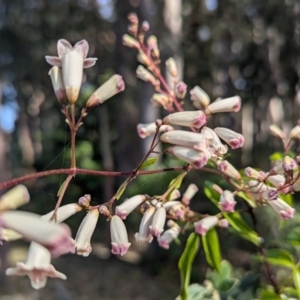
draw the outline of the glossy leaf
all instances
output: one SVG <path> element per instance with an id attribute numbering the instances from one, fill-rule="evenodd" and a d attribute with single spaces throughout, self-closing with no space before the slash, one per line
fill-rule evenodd
<path id="1" fill-rule="evenodd" d="M 250 196 L 249 196 L 244 192 L 240 191 L 236 194 L 241 198 L 244 199 L 252 208 L 256 208 L 257 206 L 256 202 L 252 200 Z"/>
<path id="2" fill-rule="evenodd" d="M 145 169 L 145 168 L 150 166 L 156 163 L 158 159 L 158 157 L 150 157 L 146 159 L 140 167 L 139 170 Z"/>
<path id="3" fill-rule="evenodd" d="M 292 269 L 294 268 L 295 264 L 294 258 L 292 254 L 287 251 L 283 249 L 269 249 L 268 251 L 267 249 L 266 257 L 269 263 L 273 265 L 284 267 Z M 263 257 L 258 255 L 256 256 L 255 254 L 255 259 L 261 262 L 263 262 Z"/>
<path id="4" fill-rule="evenodd" d="M 211 228 L 206 234 L 202 236 L 202 240 L 205 253 L 208 264 L 215 269 L 220 273 L 221 259 L 221 257 L 219 239 L 216 231 L 215 228 Z"/>
<path id="5" fill-rule="evenodd" d="M 181 299 L 183 300 L 187 300 L 188 290 L 189 285 L 192 266 L 195 257 L 198 251 L 199 247 L 199 236 L 195 233 L 191 233 L 186 243 L 185 249 L 184 250 L 179 261 L 179 262 L 178 266 L 180 271 L 181 277 Z"/>

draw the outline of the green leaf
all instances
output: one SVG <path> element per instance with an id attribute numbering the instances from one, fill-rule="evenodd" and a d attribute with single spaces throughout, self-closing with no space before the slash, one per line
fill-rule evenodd
<path id="1" fill-rule="evenodd" d="M 287 243 L 292 245 L 295 246 L 300 246 L 300 232 L 296 230 L 291 231 L 288 235 L 285 240 L 286 240 Z"/>
<path id="2" fill-rule="evenodd" d="M 185 249 L 184 250 L 179 261 L 178 266 L 180 271 L 181 279 L 181 299 L 183 300 L 187 300 L 189 283 L 190 283 L 190 278 L 192 266 L 195 257 L 198 251 L 199 247 L 199 236 L 195 233 L 191 233 L 186 243 Z"/>
<path id="3" fill-rule="evenodd" d="M 241 237 L 253 243 L 258 246 L 261 243 L 260 238 L 256 232 L 249 227 L 245 221 L 244 221 L 239 213 L 235 212 L 236 213 L 223 213 L 224 216 L 232 227 L 234 229 L 238 232 Z"/>
<path id="4" fill-rule="evenodd" d="M 139 170 L 145 169 L 145 168 L 150 166 L 156 163 L 158 159 L 158 157 L 150 157 L 146 159 L 140 167 Z"/>
<path id="5" fill-rule="evenodd" d="M 57 193 L 57 197 L 59 197 L 61 194 L 63 188 L 66 182 L 66 179 L 61 185 Z"/>
<path id="6" fill-rule="evenodd" d="M 299 300 L 300 298 L 300 271 L 299 267 L 295 266 L 293 270 L 293 279 L 297 292 Z"/>
<path id="7" fill-rule="evenodd" d="M 259 299 L 262 300 L 282 300 L 282 299 L 279 295 L 272 291 L 266 290 L 261 290 L 260 293 L 260 295 Z"/>
<path id="8" fill-rule="evenodd" d="M 292 194 L 281 194 L 278 196 L 288 204 L 288 205 L 293 206 L 293 198 Z"/>
<path id="9" fill-rule="evenodd" d="M 283 159 L 284 158 L 284 154 L 280 152 L 276 152 L 272 154 L 269 158 L 271 161 L 272 162 L 279 161 Z"/>
<path id="10" fill-rule="evenodd" d="M 288 268 L 293 269 L 295 265 L 295 263 L 293 255 L 287 251 L 283 249 L 269 249 L 266 254 L 267 260 L 270 264 L 274 265 Z M 263 261 L 263 257 L 261 256 L 254 256 L 255 258 L 261 262 Z"/>
<path id="11" fill-rule="evenodd" d="M 205 253 L 208 264 L 215 269 L 220 273 L 221 259 L 220 246 L 218 236 L 216 231 L 215 228 L 211 228 L 206 234 L 206 235 L 202 236 L 202 240 Z"/>
<path id="12" fill-rule="evenodd" d="M 119 200 L 122 195 L 124 192 L 128 184 L 128 179 L 126 179 L 119 188 L 118 191 L 117 191 L 115 196 L 116 200 Z"/>
<path id="13" fill-rule="evenodd" d="M 256 208 L 257 206 L 256 202 L 251 199 L 252 198 L 248 196 L 245 192 L 240 191 L 236 194 L 241 198 L 244 199 L 252 208 Z"/>
<path id="14" fill-rule="evenodd" d="M 208 198 L 210 200 L 220 209 L 219 201 L 220 195 L 220 194 L 216 192 L 213 188 L 214 183 L 213 183 L 209 181 L 205 181 L 204 184 L 204 192 L 205 194 Z"/>

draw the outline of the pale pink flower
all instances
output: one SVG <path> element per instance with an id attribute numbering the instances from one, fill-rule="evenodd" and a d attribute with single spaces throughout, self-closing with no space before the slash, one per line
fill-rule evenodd
<path id="1" fill-rule="evenodd" d="M 157 129 L 156 122 L 151 122 L 153 123 L 144 123 L 146 124 L 139 123 L 137 126 L 137 130 L 139 137 L 144 139 L 145 138 L 151 135 L 154 135 Z M 174 128 L 172 126 L 168 125 L 162 125 L 161 127 L 160 125 L 159 131 L 160 133 L 174 130 Z"/>
<path id="2" fill-rule="evenodd" d="M 166 220 L 166 209 L 163 207 L 158 207 L 155 212 L 152 219 L 151 225 L 149 226 L 150 230 L 150 234 L 153 236 L 160 236 L 164 229 L 164 225 Z"/>
<path id="3" fill-rule="evenodd" d="M 229 223 L 227 219 L 224 218 L 224 219 L 219 220 L 218 225 L 219 227 L 224 228 L 228 228 L 229 227 Z"/>
<path id="4" fill-rule="evenodd" d="M 41 219 L 39 215 L 34 214 L 26 212 L 18 211 L 7 211 L 0 214 L 0 227 L 11 229 L 22 235 L 25 239 L 36 242 L 47 248 L 51 252 L 52 256 L 59 256 L 63 254 L 75 251 L 74 242 L 71 237 L 71 232 L 68 226 L 64 224 L 58 224 L 46 221 Z"/>
<path id="5" fill-rule="evenodd" d="M 125 89 L 125 84 L 123 80 L 121 75 L 115 74 L 98 88 L 90 97 L 87 102 L 86 105 L 87 108 L 92 108 L 104 102 Z"/>
<path id="6" fill-rule="evenodd" d="M 169 201 L 175 200 L 179 198 L 181 195 L 180 191 L 177 189 L 176 189 L 171 193 Z"/>
<path id="7" fill-rule="evenodd" d="M 57 66 L 53 66 L 50 70 L 48 74 L 50 76 L 52 83 L 52 84 L 56 97 L 61 104 L 63 104 L 66 102 L 67 98 L 66 92 L 62 77 L 62 73 L 61 68 L 60 68 Z"/>
<path id="8" fill-rule="evenodd" d="M 6 275 L 10 276 L 14 275 L 21 276 L 28 275 L 31 282 L 31 286 L 35 289 L 40 289 L 45 287 L 47 281 L 47 277 L 56 278 L 65 280 L 68 278 L 64 274 L 57 271 L 51 263 L 51 253 L 44 247 L 38 244 L 39 243 L 31 242 L 29 249 L 26 263 L 18 262 L 16 268 L 8 268 L 6 271 Z"/>
<path id="9" fill-rule="evenodd" d="M 206 165 L 206 164 L 208 160 L 211 156 L 209 152 L 207 151 L 196 151 L 192 149 L 180 146 L 175 146 L 167 148 L 167 152 L 172 154 L 182 160 L 188 163 L 193 165 L 194 168 L 199 169 Z"/>
<path id="10" fill-rule="evenodd" d="M 199 110 L 200 111 L 190 111 L 178 112 L 170 114 L 163 119 L 163 123 L 166 124 L 177 125 L 190 127 L 201 128 L 206 122 L 206 116 L 203 111 Z"/>
<path id="11" fill-rule="evenodd" d="M 122 38 L 123 45 L 128 46 L 126 47 L 132 48 L 138 50 L 140 49 L 140 45 L 138 41 L 129 35 L 128 34 L 124 34 Z"/>
<path id="12" fill-rule="evenodd" d="M 165 65 L 166 63 L 166 68 L 167 70 L 173 78 L 177 78 L 178 76 L 178 70 L 175 59 L 174 58 L 170 58 L 166 60 Z"/>
<path id="13" fill-rule="evenodd" d="M 197 222 L 194 223 L 195 232 L 201 235 L 206 235 L 207 231 L 217 225 L 219 220 L 218 217 L 214 216 L 209 216 L 207 217 L 206 217 Z"/>
<path id="14" fill-rule="evenodd" d="M 244 172 L 245 176 L 255 179 L 260 180 L 258 181 L 263 181 L 266 176 L 266 174 L 264 172 L 260 171 L 258 171 L 250 167 L 246 167 Z"/>
<path id="15" fill-rule="evenodd" d="M 236 201 L 235 201 L 233 193 L 231 191 L 225 190 L 220 196 L 220 201 L 219 203 L 221 207 L 221 211 L 224 212 L 234 212 L 235 210 Z"/>
<path id="16" fill-rule="evenodd" d="M 220 140 L 217 134 L 211 128 L 207 127 L 203 127 L 201 130 L 201 134 L 203 135 L 209 146 L 209 151 L 210 151 L 212 155 L 219 157 L 219 156 L 223 157 L 222 156 L 227 153 L 228 149 L 227 146 L 223 145 Z"/>
<path id="17" fill-rule="evenodd" d="M 267 181 L 274 185 L 275 187 L 279 188 L 282 193 L 288 193 L 290 189 L 290 186 L 288 186 L 283 189 L 282 188 L 285 184 L 286 180 L 285 177 L 279 174 L 278 175 L 274 175 L 270 176 L 267 177 Z"/>
<path id="18" fill-rule="evenodd" d="M 222 161 L 223 162 L 218 163 L 218 169 L 226 175 L 232 178 L 239 180 L 241 179 L 241 176 L 239 172 L 226 160 Z"/>
<path id="19" fill-rule="evenodd" d="M 182 200 L 181 200 L 183 204 L 187 205 L 187 206 L 189 205 L 191 200 L 198 191 L 199 190 L 197 186 L 194 184 L 190 184 L 187 189 L 183 195 Z"/>
<path id="20" fill-rule="evenodd" d="M 151 103 L 152 102 L 154 106 L 162 107 L 167 110 L 172 104 L 172 103 L 171 99 L 167 95 L 160 93 L 154 93 L 151 99 Z"/>
<path id="21" fill-rule="evenodd" d="M 177 225 L 174 221 L 170 220 L 168 222 L 168 226 L 170 227 L 168 230 L 164 231 L 164 233 L 160 236 L 157 239 L 159 246 L 165 249 L 169 249 L 169 246 L 171 242 L 179 236 L 180 232 L 181 229 L 179 225 Z"/>
<path id="22" fill-rule="evenodd" d="M 284 172 L 289 173 L 287 172 L 292 172 L 298 168 L 298 166 L 295 160 L 288 156 L 285 156 L 283 160 L 282 165 Z"/>
<path id="23" fill-rule="evenodd" d="M 285 220 L 288 219 L 292 219 L 294 216 L 295 209 L 288 205 L 286 202 L 279 198 L 275 199 L 277 200 L 268 201 L 268 202 L 272 207 L 280 216 L 281 218 Z"/>
<path id="24" fill-rule="evenodd" d="M 178 83 L 175 87 L 175 93 L 177 98 L 182 99 L 185 97 L 187 90 L 187 85 L 183 82 L 182 81 Z"/>
<path id="25" fill-rule="evenodd" d="M 155 86 L 157 84 L 157 80 L 152 73 L 147 70 L 144 66 L 140 65 L 139 65 L 136 71 L 136 76 L 140 79 L 146 82 L 148 82 Z"/>
<path id="26" fill-rule="evenodd" d="M 135 237 L 137 241 L 147 241 L 150 243 L 153 239 L 152 235 L 150 234 L 150 230 L 149 226 L 150 226 L 156 209 L 152 206 L 150 206 L 146 211 L 144 214 L 140 224 L 139 231 L 139 232 L 135 234 Z"/>
<path id="27" fill-rule="evenodd" d="M 192 102 L 193 100 L 193 105 L 198 109 L 206 108 L 210 103 L 210 99 L 207 93 L 202 89 L 198 86 L 195 86 L 190 92 L 190 98 Z"/>
<path id="28" fill-rule="evenodd" d="M 199 133 L 197 133 L 186 131 L 179 130 L 175 130 L 173 131 L 167 132 L 161 135 L 160 140 L 163 142 L 194 149 L 195 150 L 206 150 L 206 141 L 203 135 Z"/>
<path id="29" fill-rule="evenodd" d="M 276 200 L 278 196 L 278 191 L 274 188 L 267 187 L 269 188 L 265 191 L 261 193 L 262 198 L 269 201 L 272 200 Z"/>
<path id="30" fill-rule="evenodd" d="M 20 206 L 25 204 L 29 202 L 30 198 L 29 192 L 28 192 L 27 188 L 23 185 L 18 185 L 8 191 L 0 197 L 0 211 L 11 210 L 18 208 Z"/>
<path id="31" fill-rule="evenodd" d="M 86 40 L 83 40 L 77 43 L 73 48 L 67 40 L 61 39 L 57 42 L 58 57 L 46 56 L 46 60 L 49 64 L 58 66 L 62 68 L 62 73 L 63 81 L 67 96 L 70 103 L 73 104 L 77 101 L 82 82 L 83 72 L 83 68 L 87 68 L 92 67 L 95 63 L 97 59 L 95 58 L 86 58 L 88 52 L 89 46 Z"/>
<path id="32" fill-rule="evenodd" d="M 122 219 L 126 219 L 127 216 L 136 208 L 140 205 L 147 199 L 146 195 L 137 195 L 135 196 L 125 200 L 124 202 L 115 208 L 115 214 L 119 216 Z"/>
<path id="33" fill-rule="evenodd" d="M 221 139 L 225 141 L 228 145 L 230 145 L 232 149 L 236 149 L 242 147 L 244 143 L 244 138 L 241 134 L 237 133 L 236 132 L 226 128 L 220 127 L 218 127 L 214 129 L 214 130 Z"/>
<path id="34" fill-rule="evenodd" d="M 238 96 L 234 96 L 234 97 L 223 99 L 218 100 L 210 104 L 205 110 L 205 114 L 208 115 L 216 113 L 225 112 L 237 112 L 240 110 L 241 106 L 241 98 Z"/>
<path id="35" fill-rule="evenodd" d="M 111 252 L 116 255 L 120 255 L 122 256 L 126 254 L 131 244 L 130 242 L 129 244 L 126 228 L 122 220 L 119 216 L 114 215 L 111 219 L 110 223 L 110 227 L 111 239 L 112 248 Z"/>
<path id="36" fill-rule="evenodd" d="M 91 238 L 94 232 L 99 216 L 99 210 L 97 209 L 91 209 L 87 214 L 81 223 L 76 236 L 75 240 L 76 254 L 81 255 L 86 257 L 87 256 L 91 253 L 92 249 L 91 244 Z"/>

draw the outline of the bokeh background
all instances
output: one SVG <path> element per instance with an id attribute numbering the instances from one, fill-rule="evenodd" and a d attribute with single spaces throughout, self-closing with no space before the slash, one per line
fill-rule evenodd
<path id="1" fill-rule="evenodd" d="M 89 57 L 98 57 L 95 67 L 86 70 L 80 98 L 76 105 L 78 113 L 89 95 L 115 72 L 122 75 L 126 85 L 126 90 L 89 114 L 78 133 L 76 150 L 79 168 L 128 171 L 136 167 L 149 145 L 149 140 L 140 140 L 136 133 L 136 124 L 140 122 L 150 122 L 166 114 L 161 109 L 151 107 L 150 98 L 154 89 L 134 77 L 137 64 L 135 51 L 122 46 L 122 36 L 127 30 L 127 14 L 135 11 L 142 20 L 148 20 L 151 26 L 150 33 L 158 37 L 162 61 L 173 56 L 180 65 L 182 76 L 189 88 L 199 84 L 210 95 L 211 99 L 240 95 L 243 101 L 243 108 L 239 113 L 216 116 L 210 120 L 210 125 L 227 127 L 243 133 L 246 141 L 243 149 L 233 152 L 229 159 L 239 168 L 250 166 L 259 167 L 266 170 L 269 166 L 269 155 L 282 145 L 268 133 L 269 124 L 276 124 L 287 131 L 295 125 L 299 117 L 300 94 L 298 85 L 300 38 L 300 0 L 184 0 L 114 0 L 0 0 L 0 182 L 33 172 L 68 167 L 70 163 L 68 129 L 60 112 L 60 107 L 53 93 L 48 71 L 50 67 L 44 59 L 44 55 L 56 55 L 57 39 L 64 38 L 73 43 L 85 38 L 90 44 Z M 7 278 L 4 274 L 5 268 L 26 257 L 27 242 L 16 242 L 0 247 L 0 299 L 174 299 L 179 292 L 180 277 L 177 268 L 177 263 L 184 246 L 184 236 L 181 244 L 173 245 L 169 251 L 159 249 L 155 242 L 150 245 L 138 245 L 134 243 L 130 252 L 123 260 L 110 256 L 110 244 L 108 223 L 102 217 L 93 236 L 94 252 L 87 258 L 67 256 L 54 260 L 54 266 L 69 277 L 66 282 L 50 279 L 46 288 L 39 291 L 31 290 L 28 278 Z M 124 178 L 75 176 L 64 198 L 64 204 L 73 202 L 86 193 L 91 194 L 93 205 L 109 200 Z M 31 203 L 21 208 L 43 214 L 53 209 L 57 199 L 56 194 L 65 177 L 60 175 L 26 182 L 31 195 Z M 251 245 L 223 230 L 221 237 L 223 256 L 244 272 L 260 273 L 258 267 L 251 264 L 250 254 L 257 250 Z M 177 174 L 169 173 L 155 176 L 139 178 L 130 185 L 123 198 L 139 193 L 160 194 L 166 190 L 169 182 Z M 217 182 L 217 178 L 198 172 L 191 172 L 183 184 L 182 193 L 190 182 L 196 183 L 200 189 L 204 180 L 208 178 Z M 202 283 L 207 266 L 201 250 L 191 280 Z M 200 191 L 193 201 L 195 208 L 202 212 L 210 212 L 210 205 Z M 126 222 L 130 236 L 138 230 L 140 216 L 132 215 Z M 83 215 L 79 215 L 67 220 L 75 234 Z M 268 220 L 263 220 L 262 232 L 267 236 L 270 228 Z M 177 161 L 168 159 L 160 165 L 178 165 Z M 188 110 L 192 106 L 187 97 L 185 106 Z"/>

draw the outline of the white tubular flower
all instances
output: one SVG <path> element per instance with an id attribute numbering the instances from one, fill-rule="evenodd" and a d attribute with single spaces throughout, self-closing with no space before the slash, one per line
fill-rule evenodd
<path id="1" fill-rule="evenodd" d="M 266 174 L 264 172 L 258 171 L 250 167 L 246 167 L 244 172 L 245 176 L 255 179 L 260 180 L 258 181 L 263 181 L 266 176 Z"/>
<path id="2" fill-rule="evenodd" d="M 225 141 L 228 145 L 230 145 L 232 149 L 236 149 L 242 147 L 244 143 L 244 139 L 243 135 L 236 133 L 236 132 L 226 128 L 220 127 L 218 127 L 214 129 L 214 130 L 221 139 Z"/>
<path id="3" fill-rule="evenodd" d="M 83 68 L 87 68 L 92 67 L 95 63 L 97 59 L 95 58 L 86 58 L 88 52 L 89 46 L 86 40 L 83 40 L 77 43 L 73 48 L 67 40 L 61 39 L 57 42 L 58 57 L 46 56 L 46 60 L 49 64 L 58 66 L 62 68 L 62 74 L 64 86 L 66 91 L 67 97 L 70 103 L 73 104 L 77 101 L 82 82 L 83 72 Z"/>
<path id="4" fill-rule="evenodd" d="M 179 201 L 169 201 L 165 203 L 164 202 L 163 206 L 166 210 L 167 211 L 171 209 L 175 206 L 180 205 L 181 205 L 183 204 Z"/>
<path id="5" fill-rule="evenodd" d="M 139 232 L 135 234 L 136 241 L 140 242 L 143 241 L 147 241 L 150 243 L 153 239 L 152 234 L 151 236 L 149 227 L 150 226 L 156 209 L 154 209 L 156 208 L 152 206 L 148 208 L 144 214 L 140 224 L 139 231 Z"/>
<path id="6" fill-rule="evenodd" d="M 277 200 L 268 201 L 268 202 L 272 207 L 280 216 L 283 220 L 292 219 L 294 216 L 295 209 L 294 209 L 286 203 L 286 202 L 279 198 L 275 199 Z"/>
<path id="7" fill-rule="evenodd" d="M 34 214 L 26 212 L 16 211 L 7 211 L 0 214 L 0 227 L 11 229 L 22 235 L 25 239 L 36 242 L 47 248 L 51 252 L 52 256 L 59 256 L 63 254 L 71 252 L 72 254 L 75 251 L 74 242 L 71 238 L 71 232 L 68 226 L 62 223 L 62 225 L 46 221 L 41 219 L 39 215 Z"/>
<path id="8" fill-rule="evenodd" d="M 227 146 L 226 146 L 222 144 L 217 134 L 211 128 L 207 127 L 203 127 L 201 130 L 201 134 L 202 134 L 209 145 L 209 149 L 213 156 L 222 156 L 228 152 Z"/>
<path id="9" fill-rule="evenodd" d="M 178 71 L 176 63 L 174 59 L 175 58 L 171 58 L 167 59 L 165 63 L 166 65 L 167 70 L 173 78 L 177 78 L 178 76 Z"/>
<path id="10" fill-rule="evenodd" d="M 28 192 L 27 188 L 23 185 L 18 185 L 13 188 L 0 197 L 0 211 L 11 210 L 18 208 L 20 206 L 25 204 L 29 202 L 30 198 L 29 192 Z"/>
<path id="11" fill-rule="evenodd" d="M 199 133 L 197 133 L 186 131 L 179 130 L 175 130 L 173 131 L 167 132 L 161 135 L 160 140 L 163 142 L 194 149 L 195 150 L 201 151 L 201 150 L 205 151 L 207 149 L 206 146 L 206 141 L 203 135 Z"/>
<path id="12" fill-rule="evenodd" d="M 6 271 L 6 275 L 9 276 L 15 275 L 20 276 L 28 275 L 31 282 L 31 286 L 35 289 L 40 289 L 46 286 L 47 281 L 47 277 L 56 278 L 65 280 L 68 278 L 64 274 L 57 271 L 51 263 L 51 253 L 44 247 L 38 244 L 39 243 L 32 242 L 29 249 L 26 263 L 18 262 L 16 268 L 8 268 Z"/>
<path id="13" fill-rule="evenodd" d="M 219 203 L 221 207 L 221 211 L 224 212 L 234 212 L 235 210 L 236 201 L 235 201 L 233 193 L 231 191 L 225 190 L 220 196 L 220 201 Z"/>
<path id="14" fill-rule="evenodd" d="M 179 198 L 181 195 L 180 191 L 177 189 L 176 189 L 171 193 L 169 201 L 175 200 Z"/>
<path id="15" fill-rule="evenodd" d="M 56 214 L 56 219 L 52 220 L 55 221 L 56 223 L 60 223 L 62 222 L 68 218 L 76 213 L 81 211 L 82 209 L 82 207 L 76 203 L 73 203 L 69 204 L 59 207 Z M 53 218 L 54 210 L 50 212 L 42 216 L 41 215 L 41 219 L 48 221 L 51 221 L 52 216 Z"/>
<path id="16" fill-rule="evenodd" d="M 157 81 L 153 74 L 146 69 L 146 68 L 141 65 L 139 65 L 136 71 L 136 76 L 142 80 L 146 82 L 148 82 L 155 86 L 157 83 Z"/>
<path id="17" fill-rule="evenodd" d="M 218 100 L 209 105 L 205 110 L 205 114 L 208 115 L 215 114 L 213 113 L 228 112 L 237 112 L 240 110 L 241 106 L 241 98 L 238 96 L 234 96 L 234 97 Z"/>
<path id="18" fill-rule="evenodd" d="M 202 152 L 193 150 L 193 149 L 188 148 L 180 146 L 175 146 L 167 148 L 167 152 L 172 154 L 182 160 L 192 165 L 193 165 L 194 168 L 199 169 L 206 165 L 207 161 L 211 157 L 208 151 Z"/>
<path id="19" fill-rule="evenodd" d="M 66 102 L 67 98 L 66 91 L 63 82 L 61 69 L 57 66 L 53 66 L 50 70 L 48 74 L 50 76 L 52 83 L 52 84 L 56 97 L 61 104 L 63 104 Z"/>
<path id="20" fill-rule="evenodd" d="M 164 94 L 158 93 L 154 93 L 151 99 L 151 103 L 152 102 L 154 106 L 162 107 L 167 110 L 170 106 L 172 103 L 171 99 L 166 95 Z"/>
<path id="21" fill-rule="evenodd" d="M 156 131 L 157 127 L 155 122 L 151 122 L 153 123 L 144 123 L 146 124 L 139 123 L 137 126 L 137 130 L 139 137 L 144 139 L 145 138 L 151 135 L 154 135 Z M 174 128 L 172 126 L 168 125 L 163 125 L 159 128 L 159 132 L 165 132 L 174 130 Z"/>
<path id="22" fill-rule="evenodd" d="M 81 255 L 86 257 L 91 253 L 92 249 L 90 241 L 96 227 L 97 222 L 99 217 L 99 211 L 98 209 L 94 209 L 89 211 L 81 223 L 76 236 L 75 240 L 76 254 Z"/>
<path id="23" fill-rule="evenodd" d="M 239 180 L 241 179 L 241 176 L 239 172 L 226 160 L 225 160 L 220 163 L 218 163 L 218 169 L 226 175 L 232 178 Z"/>
<path id="24" fill-rule="evenodd" d="M 130 213 L 147 199 L 146 195 L 137 195 L 135 196 L 130 198 L 126 200 L 120 205 L 115 207 L 115 214 L 121 218 L 122 219 L 126 219 L 126 218 Z"/>
<path id="25" fill-rule="evenodd" d="M 125 89 L 125 84 L 123 80 L 121 75 L 115 74 L 103 84 L 91 95 L 86 104 L 87 109 L 88 108 L 92 108 L 101 104 L 112 97 Z"/>
<path id="26" fill-rule="evenodd" d="M 248 182 L 249 190 L 250 191 L 252 196 L 257 200 L 260 198 L 260 195 L 268 190 L 268 186 L 262 182 L 260 182 L 256 180 L 251 180 Z"/>
<path id="27" fill-rule="evenodd" d="M 149 225 L 150 230 L 150 234 L 153 236 L 160 236 L 164 229 L 164 225 L 166 220 L 166 209 L 163 207 L 158 207 L 155 212 L 150 226 Z"/>
<path id="28" fill-rule="evenodd" d="M 111 252 L 116 255 L 120 255 L 122 256 L 126 254 L 131 244 L 130 242 L 129 244 L 126 228 L 122 220 L 119 216 L 114 215 L 111 219 L 110 224 L 111 222 L 110 226 L 111 240 L 112 248 Z"/>
<path id="29" fill-rule="evenodd" d="M 207 231 L 217 225 L 219 220 L 216 216 L 209 216 L 207 217 L 206 217 L 197 222 L 194 223 L 195 232 L 201 235 L 206 235 Z"/>
<path id="30" fill-rule="evenodd" d="M 177 125 L 190 127 L 201 128 L 206 122 L 206 116 L 203 111 L 199 110 L 200 111 L 188 111 L 173 113 L 167 116 L 163 119 L 163 123 L 166 124 Z"/>
<path id="31" fill-rule="evenodd" d="M 130 48 L 134 48 L 134 49 L 138 50 L 140 49 L 140 45 L 138 41 L 129 35 L 128 34 L 124 34 L 122 38 L 123 45 L 124 45 Z"/>
<path id="32" fill-rule="evenodd" d="M 285 135 L 283 131 L 278 126 L 273 124 L 274 125 L 270 125 L 269 129 L 270 133 L 276 137 L 277 137 L 283 140 L 285 137 Z"/>
<path id="33" fill-rule="evenodd" d="M 198 86 L 195 86 L 190 92 L 190 98 L 192 102 L 193 100 L 193 105 L 198 109 L 202 109 L 207 107 L 210 103 L 210 99 L 207 93 L 202 89 Z"/>
<path id="34" fill-rule="evenodd" d="M 269 188 L 261 194 L 263 199 L 268 200 L 266 201 L 276 200 L 278 196 L 278 191 L 274 188 L 267 187 Z"/>
<path id="35" fill-rule="evenodd" d="M 181 202 L 186 205 L 188 206 L 189 205 L 191 200 L 198 191 L 199 190 L 197 186 L 194 184 L 190 184 L 187 189 L 183 195 Z"/>
<path id="36" fill-rule="evenodd" d="M 169 246 L 171 242 L 179 236 L 180 232 L 181 229 L 179 225 L 178 225 L 174 222 L 170 220 L 168 223 L 169 227 L 171 224 L 171 228 L 167 230 L 160 236 L 157 239 L 159 246 L 165 249 L 169 249 Z"/>
<path id="37" fill-rule="evenodd" d="M 286 180 L 284 176 L 277 174 L 279 175 L 275 175 L 269 176 L 267 177 L 267 181 L 274 185 L 275 187 L 280 188 L 280 190 L 283 193 L 288 193 L 290 189 L 290 186 L 288 186 L 283 189 L 281 189 L 284 185 Z"/>

